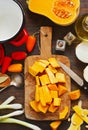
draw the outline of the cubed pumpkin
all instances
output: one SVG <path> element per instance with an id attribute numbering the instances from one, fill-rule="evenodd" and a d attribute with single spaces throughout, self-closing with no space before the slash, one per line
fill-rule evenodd
<path id="1" fill-rule="evenodd" d="M 46 85 L 50 83 L 50 82 L 49 78 L 47 74 L 43 74 L 43 75 L 39 77 L 40 81 L 42 85 Z"/>
<path id="2" fill-rule="evenodd" d="M 48 59 L 50 64 L 53 65 L 51 66 L 55 68 L 60 67 L 59 63 L 57 62 L 56 58 L 52 58 L 54 57 Z"/>
<path id="3" fill-rule="evenodd" d="M 62 83 L 66 83 L 66 78 L 64 73 L 58 72 L 56 74 L 56 78 L 58 81 L 58 82 Z"/>
<path id="4" fill-rule="evenodd" d="M 41 111 L 38 109 L 38 101 L 37 103 L 34 99 L 33 101 L 30 101 L 30 105 L 34 111 L 39 112 Z"/>
<path id="5" fill-rule="evenodd" d="M 58 92 L 59 96 L 60 96 L 67 92 L 67 88 L 65 86 L 58 84 Z"/>
<path id="6" fill-rule="evenodd" d="M 53 102 L 52 102 L 49 107 L 48 110 L 49 112 L 54 113 L 58 108 L 58 106 L 54 106 Z"/>
<path id="7" fill-rule="evenodd" d="M 78 90 L 80 89 L 69 92 L 69 96 L 71 100 L 76 100 L 80 98 L 80 90 Z"/>
<path id="8" fill-rule="evenodd" d="M 42 106 L 41 102 L 39 102 L 37 108 L 38 106 L 39 111 L 43 113 L 46 113 L 48 109 L 49 106 L 48 105 L 44 106 Z"/>
<path id="9" fill-rule="evenodd" d="M 50 126 L 52 130 L 57 130 L 58 126 L 59 127 L 61 123 L 61 121 L 54 121 L 50 123 Z"/>
<path id="10" fill-rule="evenodd" d="M 53 102 L 54 106 L 60 106 L 61 104 L 61 98 L 57 98 L 59 97 L 55 98 L 54 98 Z"/>
<path id="11" fill-rule="evenodd" d="M 60 110 L 59 117 L 60 120 L 65 118 L 68 113 L 68 106 L 65 106 L 61 112 Z"/>

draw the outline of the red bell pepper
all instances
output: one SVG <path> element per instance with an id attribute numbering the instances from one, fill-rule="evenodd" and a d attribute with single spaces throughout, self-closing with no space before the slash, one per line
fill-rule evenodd
<path id="1" fill-rule="evenodd" d="M 35 45 L 36 41 L 36 38 L 33 34 L 32 36 L 28 36 L 28 38 L 26 42 L 26 48 L 28 52 L 31 52 L 33 49 Z"/>
<path id="2" fill-rule="evenodd" d="M 4 59 L 2 66 L 1 72 L 3 73 L 7 73 L 5 72 L 7 71 L 10 64 L 11 64 L 12 58 L 8 56 L 5 56 Z"/>
<path id="3" fill-rule="evenodd" d="M 0 67 L 2 65 L 4 58 L 4 49 L 1 43 L 0 46 Z"/>
<path id="4" fill-rule="evenodd" d="M 11 56 L 13 60 L 22 60 L 26 58 L 27 54 L 25 51 L 15 51 L 17 52 L 12 52 Z"/>

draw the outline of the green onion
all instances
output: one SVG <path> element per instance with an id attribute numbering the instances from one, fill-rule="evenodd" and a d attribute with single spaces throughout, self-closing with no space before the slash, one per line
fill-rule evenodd
<path id="1" fill-rule="evenodd" d="M 0 109 L 21 109 L 22 107 L 22 105 L 18 103 L 14 103 L 16 104 L 3 105 L 0 105 Z"/>
<path id="2" fill-rule="evenodd" d="M 9 98 L 4 101 L 1 105 L 6 105 L 12 102 L 15 98 L 15 96 L 10 96 Z"/>
<path id="3" fill-rule="evenodd" d="M 25 122 L 17 119 L 11 118 L 5 118 L 7 119 L 0 120 L 0 123 L 12 123 L 21 125 L 32 129 L 33 130 L 43 130 L 37 126 L 30 123 Z"/>
<path id="4" fill-rule="evenodd" d="M 15 111 L 5 115 L 1 116 L 0 115 L 0 120 L 14 116 L 17 116 L 23 114 L 25 112 L 22 110 L 17 110 L 19 111 Z"/>

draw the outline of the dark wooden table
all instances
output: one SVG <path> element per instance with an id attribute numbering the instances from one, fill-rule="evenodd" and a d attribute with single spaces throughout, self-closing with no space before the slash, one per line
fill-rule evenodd
<path id="1" fill-rule="evenodd" d="M 55 44 L 57 39 L 63 39 L 63 38 L 67 33 L 71 31 L 74 35 L 75 33 L 74 27 L 75 23 L 72 24 L 72 25 L 65 27 L 64 27 L 57 25 L 51 21 L 47 18 L 46 17 L 35 14 L 29 11 L 26 4 L 26 0 L 19 0 L 19 1 L 22 5 L 25 12 L 25 27 L 30 35 L 39 30 L 41 26 L 51 26 L 53 29 L 52 49 L 52 53 L 55 54 L 59 55 L 60 53 L 55 51 Z M 67 45 L 66 48 L 65 52 L 61 53 L 64 55 L 69 57 L 71 64 L 71 68 L 79 75 L 83 78 L 83 70 L 87 64 L 85 64 L 81 62 L 76 58 L 75 53 L 75 48 L 77 44 L 78 43 L 75 43 L 70 46 Z M 23 106 L 24 108 L 24 83 L 22 88 L 18 89 L 14 87 L 11 87 L 7 89 L 1 93 L 0 94 L 0 103 L 1 103 L 9 97 L 13 95 L 17 98 L 12 102 L 17 103 L 21 103 Z M 15 118 L 32 123 L 37 125 L 41 127 L 42 129 L 43 130 L 49 130 L 51 129 L 49 125 L 50 121 L 34 121 L 26 119 L 24 114 Z M 12 51 L 19 51 L 23 50 L 26 51 L 25 44 L 19 47 L 16 47 L 10 44 L 6 43 L 7 44 L 3 44 L 3 45 L 5 49 L 5 53 L 6 55 L 10 55 Z M 27 128 L 19 125 L 13 124 L 0 124 L 0 130 L 30 130 Z M 88 0 L 81 0 L 81 4 L 80 15 L 82 15 L 86 13 L 88 13 Z M 81 97 L 83 108 L 88 108 L 88 95 L 81 91 Z M 58 129 L 59 130 L 67 130 L 67 127 L 68 129 L 70 123 L 66 120 L 67 121 L 63 121 L 61 125 Z M 32 53 L 28 53 L 28 57 L 30 55 L 39 54 L 38 44 L 39 40 L 38 38 L 37 43 Z M 78 88 L 78 86 L 72 79 L 71 81 L 71 89 L 73 90 Z M 0 110 L 0 114 L 3 114 L 11 112 L 11 110 Z M 72 101 L 71 107 L 76 104 L 78 103 L 78 101 L 74 101 L 73 103 Z M 85 128 L 85 124 L 82 125 L 82 130 L 86 130 L 88 128 Z M 24 61 L 21 61 L 23 65 L 24 65 Z M 71 116 L 73 112 L 71 108 Z M 14 60 L 13 63 L 15 62 Z"/>

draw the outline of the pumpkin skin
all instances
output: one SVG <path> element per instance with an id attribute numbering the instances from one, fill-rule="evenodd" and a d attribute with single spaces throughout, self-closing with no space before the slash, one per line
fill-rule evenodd
<path id="1" fill-rule="evenodd" d="M 48 1 L 44 0 L 45 1 L 39 0 L 28 0 L 27 2 L 29 10 L 35 13 L 46 16 L 47 17 L 55 23 L 59 25 L 66 26 L 71 24 L 75 21 L 79 14 L 80 4 L 80 0 L 46 0 Z"/>

